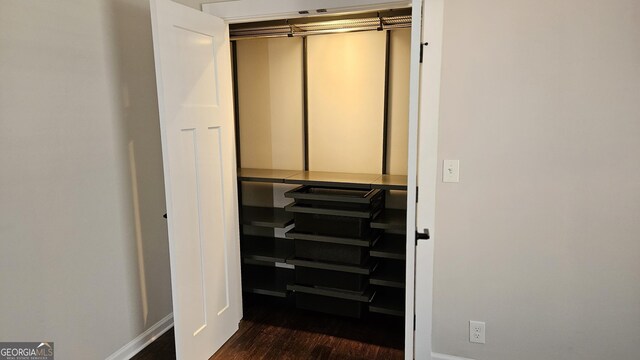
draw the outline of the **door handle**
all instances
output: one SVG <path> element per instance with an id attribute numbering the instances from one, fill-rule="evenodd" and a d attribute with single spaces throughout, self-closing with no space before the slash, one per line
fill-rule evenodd
<path id="1" fill-rule="evenodd" d="M 416 231 L 415 237 L 416 241 L 416 247 L 417 245 L 419 240 L 430 240 L 429 229 L 425 229 L 423 230 L 425 231 L 421 232 Z"/>

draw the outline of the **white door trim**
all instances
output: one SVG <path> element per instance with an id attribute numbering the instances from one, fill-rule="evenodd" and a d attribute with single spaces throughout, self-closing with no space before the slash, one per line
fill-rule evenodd
<path id="1" fill-rule="evenodd" d="M 412 0 L 412 16 L 410 66 L 409 101 L 408 134 L 408 160 L 407 193 L 406 236 L 407 243 L 406 252 L 405 334 L 405 360 L 411 360 L 415 358 L 415 309 L 416 246 L 412 246 L 416 243 L 416 215 L 417 185 L 418 143 L 419 96 L 420 90 L 419 78 L 420 70 L 420 49 L 422 22 L 422 0 Z"/>
<path id="2" fill-rule="evenodd" d="M 203 11 L 221 18 L 230 24 L 236 23 L 275 20 L 306 16 L 310 16 L 335 13 L 348 13 L 352 12 L 381 10 L 393 8 L 407 7 L 410 1 L 404 0 L 304 0 L 285 0 L 257 2 L 253 2 L 251 6 L 247 6 L 247 1 L 237 0 L 201 4 Z M 308 15 L 302 15 L 298 12 L 302 10 L 310 11 Z M 324 13 L 316 13 L 317 9 L 328 10 Z"/>
<path id="3" fill-rule="evenodd" d="M 411 0 L 412 8 L 412 34 L 411 38 L 409 126 L 408 148 L 407 235 L 408 244 L 414 244 L 416 227 L 429 229 L 433 233 L 432 225 L 435 219 L 433 211 L 425 218 L 416 207 L 416 190 L 424 171 L 428 174 L 437 174 L 437 131 L 438 111 L 422 111 L 425 105 L 439 102 L 440 47 L 442 19 L 441 8 L 444 0 Z M 418 255 L 416 264 L 416 247 L 407 245 L 407 254 L 405 330 L 405 356 L 407 360 L 417 359 L 431 360 L 431 333 L 433 264 L 432 239 L 427 242 L 431 251 L 427 251 L 428 256 Z M 372 10 L 408 5 L 408 1 L 368 0 L 289 0 L 271 1 L 248 10 L 246 0 L 238 0 L 205 4 L 201 5 L 204 12 L 223 18 L 229 23 L 259 21 L 277 19 L 299 16 L 298 10 L 325 8 L 343 11 Z M 434 206 L 435 181 L 421 185 L 420 199 L 429 199 L 430 206 Z M 424 33 L 429 33 L 429 60 L 421 67 L 419 62 L 420 54 L 420 45 L 426 38 Z M 424 161 L 425 157 L 418 154 L 427 150 L 436 161 L 429 161 L 418 168 L 419 161 Z M 437 72 L 437 82 L 425 83 L 425 68 L 429 74 Z M 421 271 L 418 279 L 421 291 L 416 291 L 416 266 L 421 266 Z M 425 88 L 430 90 L 429 102 L 422 92 Z M 425 119 L 429 119 L 428 126 L 419 127 Z M 416 329 L 414 337 L 414 314 L 419 314 L 416 318 Z M 435 33 L 427 31 L 439 28 L 441 32 Z M 419 140 L 424 143 L 419 149 Z M 440 8 L 440 13 L 432 10 Z M 424 227 L 425 219 L 429 226 Z M 419 263 L 425 261 L 424 267 Z"/>
<path id="4" fill-rule="evenodd" d="M 434 247 L 437 236 L 435 226 L 435 207 L 438 166 L 438 131 L 441 73 L 441 64 L 443 33 L 443 18 L 444 0 L 424 0 L 424 5 L 422 13 L 422 43 L 428 43 L 423 50 L 423 61 L 419 78 L 420 86 L 418 133 L 419 142 L 418 147 L 418 159 L 417 170 L 419 193 L 416 222 L 417 228 L 421 231 L 428 228 L 430 237 L 429 241 L 420 241 L 416 249 L 416 280 L 415 289 L 416 305 L 415 309 L 416 317 L 416 324 L 415 335 L 416 340 L 415 359 L 432 359 L 432 334 L 434 255 Z"/>

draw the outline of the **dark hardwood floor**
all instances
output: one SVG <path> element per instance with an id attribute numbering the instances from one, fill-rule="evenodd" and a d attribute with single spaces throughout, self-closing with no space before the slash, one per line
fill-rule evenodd
<path id="1" fill-rule="evenodd" d="M 174 331 L 172 327 L 171 329 L 161 336 L 132 358 L 132 360 L 175 360 L 176 358 L 174 335 Z"/>
<path id="2" fill-rule="evenodd" d="M 244 311 L 244 318 L 241 322 L 239 331 L 230 339 L 209 360 L 309 359 L 382 360 L 403 359 L 404 332 L 402 319 L 372 316 L 360 320 L 338 317 L 278 306 L 261 304 L 258 306 L 247 304 Z M 135 360 L 175 360 L 174 335 L 172 328 L 133 358 Z"/>

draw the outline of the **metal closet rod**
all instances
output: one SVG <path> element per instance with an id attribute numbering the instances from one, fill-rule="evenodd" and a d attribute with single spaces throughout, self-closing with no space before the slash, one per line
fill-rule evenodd
<path id="1" fill-rule="evenodd" d="M 345 15 L 319 16 L 291 19 L 239 24 L 230 25 L 230 34 L 231 40 L 236 40 L 260 38 L 293 37 L 302 37 L 310 35 L 315 35 L 382 30 L 388 30 L 411 27 L 411 8 L 405 8 L 384 11 L 360 13 Z"/>

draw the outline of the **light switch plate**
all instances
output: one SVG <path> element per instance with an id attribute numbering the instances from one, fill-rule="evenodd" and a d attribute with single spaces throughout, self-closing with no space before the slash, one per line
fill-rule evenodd
<path id="1" fill-rule="evenodd" d="M 459 183 L 459 160 L 444 160 L 443 165 L 443 182 L 448 183 Z"/>

